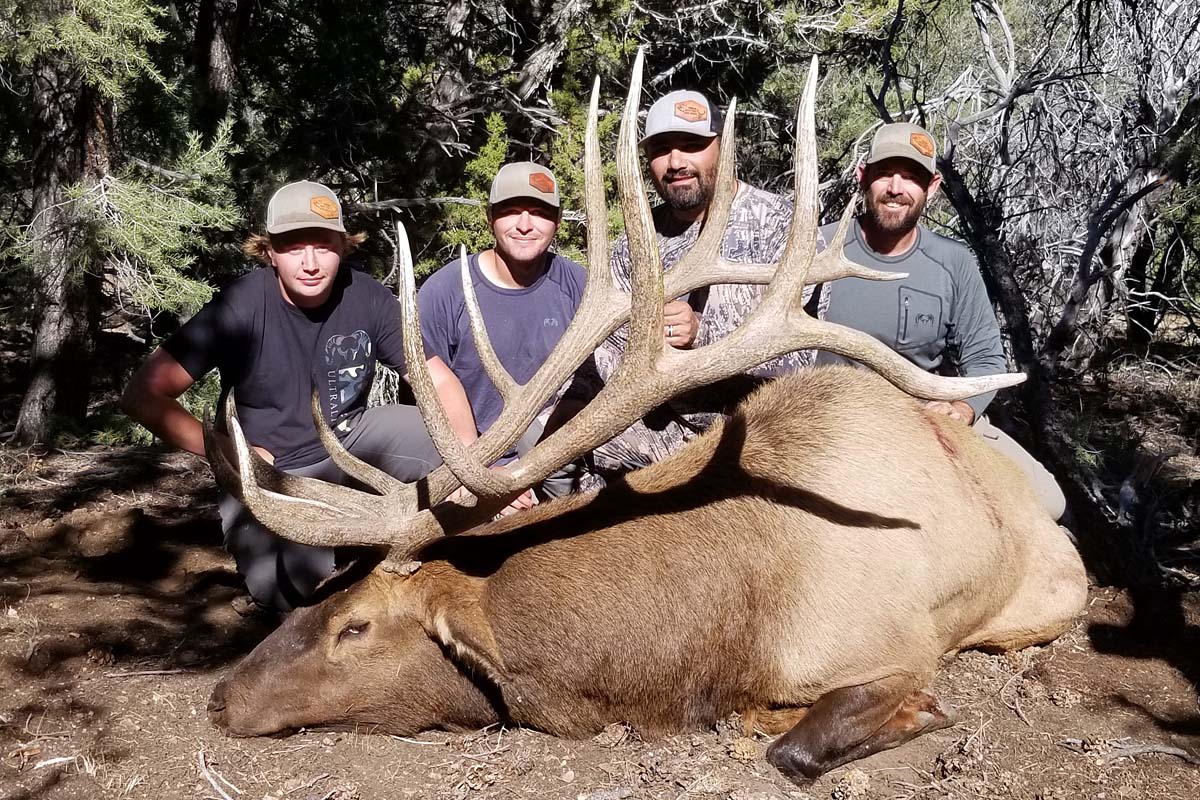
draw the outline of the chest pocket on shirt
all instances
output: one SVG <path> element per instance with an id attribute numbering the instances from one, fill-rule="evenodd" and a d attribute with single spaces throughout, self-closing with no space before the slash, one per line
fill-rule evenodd
<path id="1" fill-rule="evenodd" d="M 942 300 L 939 296 L 901 285 L 899 292 L 899 316 L 897 334 L 897 347 L 904 349 L 919 347 L 936 341 L 942 337 Z"/>

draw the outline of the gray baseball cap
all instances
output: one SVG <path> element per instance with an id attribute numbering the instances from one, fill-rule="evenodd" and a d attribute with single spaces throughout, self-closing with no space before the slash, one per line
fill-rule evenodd
<path id="1" fill-rule="evenodd" d="M 532 162 L 519 162 L 503 165 L 497 173 L 492 183 L 488 199 L 489 207 L 514 198 L 530 198 L 538 200 L 556 209 L 560 207 L 558 184 L 553 173 L 547 168 Z"/>
<path id="2" fill-rule="evenodd" d="M 325 185 L 309 181 L 301 181 L 288 184 L 277 190 L 270 200 L 267 208 L 266 227 L 268 234 L 279 234 L 304 228 L 321 228 L 345 233 L 341 204 L 336 195 Z"/>
<path id="3" fill-rule="evenodd" d="M 641 146 L 653 137 L 663 133 L 678 132 L 706 138 L 719 136 L 721 129 L 721 114 L 702 93 L 694 91 L 680 90 L 668 93 L 653 104 L 647 112 Z"/>
<path id="4" fill-rule="evenodd" d="M 872 164 L 885 159 L 899 157 L 915 162 L 928 171 L 931 175 L 936 173 L 936 150 L 935 141 L 929 132 L 917 125 L 903 122 L 883 125 L 876 133 L 872 141 L 865 163 Z"/>

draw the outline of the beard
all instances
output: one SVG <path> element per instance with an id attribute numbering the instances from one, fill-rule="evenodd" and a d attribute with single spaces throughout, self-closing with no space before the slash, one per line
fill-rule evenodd
<path id="1" fill-rule="evenodd" d="M 699 172 L 689 169 L 684 169 L 668 172 L 656 188 L 666 205 L 674 211 L 690 211 L 707 206 L 712 197 L 715 181 L 715 168 L 708 172 Z M 670 182 L 670 180 L 685 177 L 694 177 L 695 182 L 685 185 L 678 185 Z"/>
<path id="2" fill-rule="evenodd" d="M 866 196 L 866 211 L 873 227 L 881 232 L 896 235 L 903 235 L 916 227 L 925 206 L 924 200 L 912 202 L 910 198 L 885 193 L 875 197 Z M 890 209 L 885 206 L 889 202 L 897 202 L 903 205 L 899 209 Z"/>

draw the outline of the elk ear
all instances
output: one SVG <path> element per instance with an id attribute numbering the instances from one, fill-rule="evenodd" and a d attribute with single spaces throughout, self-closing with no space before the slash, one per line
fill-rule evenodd
<path id="1" fill-rule="evenodd" d="M 423 625 L 429 636 L 448 650 L 454 660 L 461 666 L 485 678 L 498 687 L 505 687 L 509 679 L 491 627 L 476 598 L 470 595 L 453 597 L 443 593 L 440 597 L 431 599 Z"/>

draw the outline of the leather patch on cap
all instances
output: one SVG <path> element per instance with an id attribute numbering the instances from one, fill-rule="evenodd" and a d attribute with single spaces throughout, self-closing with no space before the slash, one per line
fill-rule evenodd
<path id="1" fill-rule="evenodd" d="M 935 151 L 934 143 L 928 135 L 921 133 L 912 133 L 909 140 L 911 146 L 924 156 L 933 158 Z"/>
<path id="2" fill-rule="evenodd" d="M 698 122 L 708 119 L 708 110 L 706 106 L 694 100 L 685 100 L 675 103 L 674 108 L 674 115 L 690 122 Z"/>
<path id="3" fill-rule="evenodd" d="M 528 182 L 533 188 L 541 192 L 549 194 L 555 192 L 555 184 L 554 180 L 544 173 L 534 172 L 529 175 Z"/>
<path id="4" fill-rule="evenodd" d="M 318 196 L 310 199 L 309 207 L 312 212 L 326 219 L 337 219 L 339 215 L 339 211 L 336 202 L 329 198 L 324 196 Z"/>

